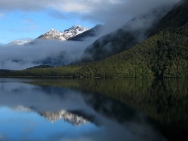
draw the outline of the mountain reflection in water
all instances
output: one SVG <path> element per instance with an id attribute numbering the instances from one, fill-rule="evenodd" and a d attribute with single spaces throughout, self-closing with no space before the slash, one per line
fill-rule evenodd
<path id="1" fill-rule="evenodd" d="M 156 122 L 149 117 L 142 113 L 145 110 L 141 110 L 135 106 L 139 103 L 138 101 L 143 98 L 142 96 L 138 97 L 138 91 L 142 94 L 143 90 L 151 88 L 152 84 L 149 82 L 142 85 L 142 91 L 139 90 L 140 85 L 131 90 L 127 88 L 125 85 L 132 86 L 133 82 L 119 82 L 123 87 L 114 82 L 114 84 L 109 81 L 100 81 L 70 80 L 38 80 L 16 79 L 0 79 L 0 140 L 24 140 L 65 141 L 69 140 L 96 141 L 106 141 L 104 140 L 113 141 L 162 141 L 167 139 L 160 133 L 164 131 L 156 129 Z M 138 98 L 131 106 L 131 96 L 133 102 L 134 96 Z M 125 103 L 127 97 L 129 100 L 126 104 L 122 104 L 121 102 Z M 140 108 L 143 108 L 143 104 L 140 104 Z M 148 107 L 149 109 L 153 107 Z"/>

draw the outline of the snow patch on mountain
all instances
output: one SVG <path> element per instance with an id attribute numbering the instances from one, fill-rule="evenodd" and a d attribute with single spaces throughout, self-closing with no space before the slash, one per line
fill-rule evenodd
<path id="1" fill-rule="evenodd" d="M 31 39 L 28 39 L 24 40 L 16 40 L 9 43 L 11 45 L 24 45 L 32 42 L 32 40 Z"/>

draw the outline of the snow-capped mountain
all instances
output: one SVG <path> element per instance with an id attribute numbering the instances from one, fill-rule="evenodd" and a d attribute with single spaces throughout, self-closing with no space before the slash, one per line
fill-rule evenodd
<path id="1" fill-rule="evenodd" d="M 32 40 L 31 39 L 27 39 L 25 40 L 16 40 L 9 43 L 9 44 L 16 45 L 24 45 L 32 42 Z"/>
<path id="2" fill-rule="evenodd" d="M 63 35 L 63 32 L 59 31 L 54 30 L 56 29 L 51 29 L 51 30 L 44 34 L 38 37 L 38 39 L 51 39 L 62 40 L 62 41 L 66 40 Z"/>
<path id="3" fill-rule="evenodd" d="M 54 30 L 56 29 L 52 29 L 46 33 L 38 37 L 38 39 L 54 39 L 63 41 L 68 40 L 68 39 L 76 36 L 88 30 L 89 30 L 89 28 L 83 27 L 79 25 L 75 25 L 77 26 L 73 26 L 70 28 L 63 31 L 65 32 L 59 31 Z"/>

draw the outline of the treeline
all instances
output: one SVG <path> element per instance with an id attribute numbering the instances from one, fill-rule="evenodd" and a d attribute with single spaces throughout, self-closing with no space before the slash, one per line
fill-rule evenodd
<path id="1" fill-rule="evenodd" d="M 0 71 L 0 76 L 3 77 L 68 77 L 72 78 L 76 77 L 78 70 L 82 67 L 78 66 L 65 66 L 63 67 L 52 67 L 48 68 L 44 67 L 43 69 L 43 67 L 39 68 L 35 67 L 37 68 L 32 68 L 24 70 L 16 71 Z"/>

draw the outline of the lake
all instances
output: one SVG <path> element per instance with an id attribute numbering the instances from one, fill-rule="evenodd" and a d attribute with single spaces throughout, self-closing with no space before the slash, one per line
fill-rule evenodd
<path id="1" fill-rule="evenodd" d="M 44 79 L 16 79 L 0 78 L 0 141 L 85 141 L 159 141 L 188 140 L 188 84 L 186 80 L 177 81 L 179 80 L 154 81 L 152 80 L 118 79 L 111 80 L 89 79 L 82 80 Z"/>

